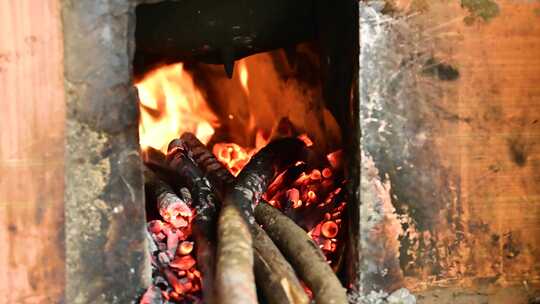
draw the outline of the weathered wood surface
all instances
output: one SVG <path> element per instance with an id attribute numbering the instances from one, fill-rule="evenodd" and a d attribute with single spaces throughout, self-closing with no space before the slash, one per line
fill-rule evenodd
<path id="1" fill-rule="evenodd" d="M 363 130 L 362 147 L 372 156 L 382 178 L 388 174 L 392 188 L 392 200 L 403 230 L 394 236 L 399 238 L 401 247 L 394 257 L 399 259 L 402 285 L 417 290 L 441 286 L 478 287 L 524 286 L 523 293 L 532 293 L 540 278 L 540 5 L 537 1 L 488 0 L 483 1 L 395 1 L 398 13 L 409 17 L 398 22 L 381 19 L 384 35 L 374 29 L 362 37 L 361 67 L 377 59 L 369 72 L 361 69 L 360 92 Z M 385 282 L 397 283 L 383 276 L 385 265 L 395 265 L 384 261 L 370 261 L 380 266 L 379 281 L 362 282 L 369 289 L 386 288 Z M 386 41 L 384 52 L 377 54 L 372 52 L 378 38 Z M 363 238 L 368 247 L 371 240 Z"/>
<path id="2" fill-rule="evenodd" d="M 6 303 L 58 303 L 63 298 L 64 266 L 63 236 L 64 232 L 64 213 L 63 204 L 64 100 L 62 58 L 62 39 L 59 0 L 34 1 L 23 0 L 19 1 L 0 1 L 0 81 L 0 276 L 0 301 Z"/>

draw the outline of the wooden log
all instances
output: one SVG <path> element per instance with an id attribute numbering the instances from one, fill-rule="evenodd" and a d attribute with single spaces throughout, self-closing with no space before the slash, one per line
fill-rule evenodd
<path id="1" fill-rule="evenodd" d="M 238 207 L 232 204 L 228 204 L 222 208 L 218 223 L 218 240 L 217 257 L 216 280 L 217 296 L 222 304 L 249 303 L 257 303 L 255 280 L 253 272 L 253 259 L 252 240 L 249 227 Z"/>
<path id="2" fill-rule="evenodd" d="M 293 221 L 276 209 L 265 203 L 260 203 L 255 210 L 255 217 L 285 256 L 291 263 L 298 274 L 313 292 L 314 298 L 317 303 L 348 303 L 345 289 L 326 261 L 325 257 L 318 247 L 309 237 L 303 229 L 296 225 Z"/>
<path id="3" fill-rule="evenodd" d="M 298 279 L 294 270 L 267 234 L 258 224 L 251 225 L 251 231 L 253 239 L 256 285 L 262 289 L 265 298 L 269 304 L 300 304 L 309 303 L 309 299 Z"/>
<path id="4" fill-rule="evenodd" d="M 199 168 L 189 153 L 189 149 L 182 140 L 176 139 L 169 146 L 169 151 L 167 156 L 169 167 L 175 171 L 181 177 L 193 194 L 194 206 L 197 214 L 194 222 L 199 224 L 209 232 L 214 230 L 217 216 L 219 201 L 215 194 L 215 190 L 209 180 L 205 177 L 203 172 Z"/>
<path id="5" fill-rule="evenodd" d="M 193 233 L 197 247 L 197 258 L 203 277 L 202 285 L 204 299 L 208 303 L 214 303 L 214 291 L 213 287 L 215 267 L 215 247 L 216 223 L 219 201 L 211 184 L 198 167 L 188 153 L 188 149 L 183 141 L 176 139 L 169 145 L 167 158 L 169 167 L 175 171 L 185 182 L 191 190 L 193 197 L 193 206 L 196 210 L 196 214 L 193 223 Z"/>

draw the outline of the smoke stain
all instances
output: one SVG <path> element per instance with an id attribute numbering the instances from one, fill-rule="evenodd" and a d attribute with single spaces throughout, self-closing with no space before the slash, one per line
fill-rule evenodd
<path id="1" fill-rule="evenodd" d="M 454 81 L 458 79 L 460 75 L 458 69 L 448 64 L 442 63 L 438 60 L 434 58 L 431 58 L 426 61 L 425 66 L 422 72 L 427 75 L 436 77 L 442 81 Z"/>
<path id="2" fill-rule="evenodd" d="M 503 251 L 505 258 L 509 259 L 513 259 L 517 257 L 521 252 L 519 244 L 515 241 L 511 231 L 504 236 L 505 238 L 505 242 L 503 245 Z"/>
<path id="3" fill-rule="evenodd" d="M 509 152 L 511 158 L 515 164 L 521 167 L 525 166 L 527 162 L 528 157 L 527 146 L 525 142 L 520 138 L 519 137 L 515 137 L 508 140 L 508 144 Z"/>

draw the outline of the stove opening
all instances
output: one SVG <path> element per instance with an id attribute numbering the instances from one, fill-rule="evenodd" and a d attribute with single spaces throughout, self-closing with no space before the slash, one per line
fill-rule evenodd
<path id="1" fill-rule="evenodd" d="M 262 1 L 246 4 L 240 1 L 217 7 L 209 1 L 187 1 L 139 5 L 137 9 L 135 75 L 140 111 L 139 138 L 144 164 L 146 203 L 153 283 L 141 299 L 141 303 L 167 303 L 215 302 L 220 303 L 309 303 L 310 299 L 346 301 L 346 286 L 353 284 L 346 266 L 351 244 L 348 211 L 356 199 L 350 190 L 357 177 L 346 167 L 356 159 L 347 152 L 354 146 L 356 135 L 350 107 L 352 77 L 335 78 L 336 69 L 332 60 L 337 55 L 331 52 L 317 18 L 317 8 L 313 1 L 267 3 Z M 348 90 L 344 101 L 336 87 L 343 87 Z"/>

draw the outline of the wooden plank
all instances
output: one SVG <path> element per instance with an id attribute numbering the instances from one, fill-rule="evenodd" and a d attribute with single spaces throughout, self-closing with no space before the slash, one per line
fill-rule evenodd
<path id="1" fill-rule="evenodd" d="M 454 249 L 439 252 L 439 257 L 449 269 L 433 283 L 447 283 L 457 279 L 463 287 L 489 281 L 499 285 L 540 284 L 540 147 L 538 143 L 540 139 L 540 29 L 539 2 L 499 0 L 495 1 L 482 1 L 484 5 L 498 6 L 499 13 L 486 21 L 478 16 L 471 25 L 466 22 L 471 12 L 457 1 L 450 3 L 443 1 L 432 2 L 427 14 L 418 21 L 426 30 L 435 29 L 430 34 L 435 41 L 434 52 L 439 60 L 452 64 L 459 72 L 460 78 L 452 83 L 440 85 L 442 98 L 432 102 L 460 119 L 456 121 L 433 122 L 439 126 L 431 136 L 438 137 L 434 151 L 450 176 L 458 176 L 456 188 L 447 190 L 455 193 L 460 206 L 455 211 L 463 227 L 460 231 L 465 237 L 456 243 Z M 449 248 L 450 238 L 445 237 L 445 232 L 432 231 L 432 236 L 437 239 L 432 246 Z M 419 266 L 415 270 L 421 273 L 412 286 L 422 285 L 421 280 L 428 277 L 433 268 Z"/>
<path id="2" fill-rule="evenodd" d="M 0 79 L 0 281 L 0 301 L 7 303 L 58 303 L 63 298 L 64 280 L 64 223 L 63 193 L 64 106 L 62 38 L 59 0 L 19 0 L 15 1 L 0 1 Z"/>
<path id="3" fill-rule="evenodd" d="M 362 283 L 366 289 L 391 289 L 402 286 L 418 291 L 431 290 L 436 286 L 449 287 L 456 292 L 471 288 L 476 292 L 491 293 L 502 287 L 522 288 L 525 296 L 532 296 L 540 285 L 540 82 L 540 2 L 507 0 L 453 1 L 395 0 L 396 8 L 394 17 L 366 13 L 362 24 L 360 84 L 360 102 L 362 118 L 362 148 L 371 156 L 382 178 L 388 177 L 392 187 L 392 203 L 397 212 L 374 208 L 362 217 L 362 226 L 374 233 L 364 233 L 364 249 L 377 249 L 386 253 L 388 258 L 378 260 L 363 256 L 367 270 L 376 268 Z M 383 237 L 400 240 L 399 250 L 389 246 L 379 249 L 380 238 L 377 232 L 396 223 L 402 227 Z M 395 266 L 394 259 L 399 260 L 398 271 Z"/>

